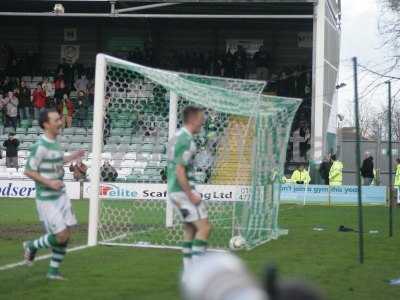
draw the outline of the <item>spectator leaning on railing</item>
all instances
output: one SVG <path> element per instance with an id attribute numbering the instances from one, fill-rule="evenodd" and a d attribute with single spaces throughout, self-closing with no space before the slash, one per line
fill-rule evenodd
<path id="1" fill-rule="evenodd" d="M 74 180 L 79 181 L 83 181 L 86 179 L 87 167 L 81 160 L 74 164 L 72 163 L 69 168 L 70 171 L 74 173 L 73 174 Z"/>
<path id="2" fill-rule="evenodd" d="M 18 169 L 18 152 L 19 140 L 15 138 L 14 133 L 10 133 L 8 138 L 3 144 L 6 150 L 6 167 L 9 168 L 14 168 Z"/>

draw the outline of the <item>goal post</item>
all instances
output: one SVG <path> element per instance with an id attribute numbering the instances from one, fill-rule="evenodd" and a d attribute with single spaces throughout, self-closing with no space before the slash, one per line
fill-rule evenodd
<path id="1" fill-rule="evenodd" d="M 204 109 L 205 123 L 202 130 L 195 138 L 198 150 L 194 160 L 196 187 L 208 207 L 210 220 L 214 228 L 210 243 L 212 248 L 227 248 L 231 236 L 240 235 L 245 239 L 248 250 L 281 234 L 278 223 L 280 180 L 282 175 L 291 125 L 300 103 L 298 99 L 262 95 L 266 82 L 206 76 L 169 71 L 147 67 L 99 53 L 96 60 L 93 138 L 93 149 L 88 188 L 90 196 L 88 242 L 91 246 L 96 244 L 119 245 L 129 245 L 141 247 L 176 248 L 182 240 L 182 226 L 180 217 L 168 202 L 165 181 L 165 168 L 167 164 L 166 145 L 168 141 L 183 124 L 182 116 L 184 108 L 190 104 Z M 109 167 L 100 169 L 105 164 L 118 172 L 118 179 Z M 108 178 L 110 181 L 101 182 L 100 177 Z"/>

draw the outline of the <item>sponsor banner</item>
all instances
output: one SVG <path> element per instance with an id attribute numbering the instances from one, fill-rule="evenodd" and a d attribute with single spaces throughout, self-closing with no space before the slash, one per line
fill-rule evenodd
<path id="1" fill-rule="evenodd" d="M 295 185 L 285 184 L 281 186 L 281 194 L 280 196 L 281 202 L 313 204 L 326 204 L 331 203 L 332 205 L 341 204 L 356 205 L 358 202 L 358 186 L 335 186 L 331 187 L 323 185 Z M 364 204 L 386 204 L 386 186 L 362 186 L 362 200 Z"/>
<path id="2" fill-rule="evenodd" d="M 33 181 L 29 180 L 0 180 L 0 197 L 21 198 L 35 198 L 36 192 L 35 185 Z M 72 199 L 79 199 L 79 192 L 80 190 L 78 182 L 65 182 L 67 192 L 68 196 Z"/>
<path id="3" fill-rule="evenodd" d="M 112 199 L 125 200 L 144 199 L 167 200 L 167 184 L 146 184 L 124 183 L 101 183 L 99 193 L 100 198 L 114 200 Z M 233 197 L 243 195 L 250 189 L 229 185 L 199 185 L 195 188 L 202 196 L 203 199 L 207 201 L 231 201 L 240 200 Z M 85 183 L 84 188 L 84 197 L 88 198 L 90 194 L 90 183 Z"/>

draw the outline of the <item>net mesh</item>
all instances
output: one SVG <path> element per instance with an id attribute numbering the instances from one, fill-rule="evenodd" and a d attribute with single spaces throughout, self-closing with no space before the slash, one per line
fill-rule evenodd
<path id="1" fill-rule="evenodd" d="M 187 105 L 194 105 L 203 108 L 206 120 L 202 130 L 195 138 L 198 150 L 195 160 L 196 174 L 196 187 L 207 204 L 210 221 L 213 225 L 213 232 L 209 241 L 212 248 L 226 248 L 232 236 L 241 235 L 246 239 L 248 249 L 279 236 L 278 218 L 279 202 L 279 182 L 282 175 L 291 124 L 300 102 L 293 99 L 261 95 L 265 86 L 264 82 L 212 77 L 172 72 L 150 68 L 108 57 L 106 66 L 102 161 L 101 171 L 99 233 L 100 243 L 152 246 L 178 246 L 182 238 L 182 227 L 179 215 L 175 211 L 169 216 L 166 189 L 166 146 L 171 124 L 176 124 L 176 129 L 182 126 L 182 112 Z M 171 95 L 177 95 L 176 108 L 171 103 Z"/>

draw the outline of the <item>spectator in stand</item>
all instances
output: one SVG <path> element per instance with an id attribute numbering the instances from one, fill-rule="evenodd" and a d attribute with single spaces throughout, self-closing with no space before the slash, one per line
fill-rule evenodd
<path id="1" fill-rule="evenodd" d="M 38 83 L 37 87 L 33 93 L 33 98 L 34 112 L 34 116 L 37 121 L 39 118 L 40 112 L 44 110 L 45 109 L 46 99 L 46 95 L 42 88 L 43 87 L 39 84 Z"/>
<path id="2" fill-rule="evenodd" d="M 224 76 L 232 78 L 235 77 L 235 56 L 231 53 L 231 49 L 229 49 L 226 53 L 224 59 Z"/>
<path id="3" fill-rule="evenodd" d="M 247 74 L 247 55 L 246 51 L 243 46 L 240 45 L 239 44 L 236 52 L 234 56 L 235 56 L 235 71 L 236 77 L 243 79 L 245 79 Z"/>
<path id="4" fill-rule="evenodd" d="M 115 182 L 118 176 L 118 174 L 115 168 L 111 165 L 109 161 L 106 160 L 100 170 L 101 178 L 102 181 L 105 182 Z"/>
<path id="5" fill-rule="evenodd" d="M 3 143 L 3 147 L 5 147 L 6 151 L 6 167 L 9 168 L 16 168 L 18 171 L 18 154 L 19 140 L 15 138 L 15 137 L 14 133 L 10 133 L 8 139 Z"/>
<path id="6" fill-rule="evenodd" d="M 264 46 L 261 46 L 258 51 L 254 54 L 253 59 L 256 69 L 256 75 L 258 80 L 262 80 L 266 81 L 268 80 L 270 64 L 270 57 L 266 50 Z"/>
<path id="7" fill-rule="evenodd" d="M 69 168 L 69 169 L 73 174 L 74 180 L 77 181 L 85 181 L 87 172 L 87 166 L 80 160 L 75 163 L 72 163 Z"/>
<path id="8" fill-rule="evenodd" d="M 63 98 L 63 96 L 66 91 L 65 86 L 65 82 L 63 76 L 64 75 L 58 75 L 54 83 L 55 92 L 54 96 L 55 104 L 56 107 L 59 107 Z"/>
<path id="9" fill-rule="evenodd" d="M 363 178 L 363 185 L 367 186 L 371 185 L 374 179 L 374 167 L 373 158 L 369 152 L 365 152 L 365 157 L 363 161 L 361 169 L 360 168 L 361 175 Z"/>
<path id="10" fill-rule="evenodd" d="M 59 110 L 60 114 L 62 117 L 63 126 L 64 128 L 68 128 L 72 127 L 72 122 L 74 111 L 74 106 L 72 101 L 68 96 L 67 94 L 64 94 L 58 110 Z"/>
<path id="11" fill-rule="evenodd" d="M 76 111 L 76 117 L 78 120 L 78 125 L 79 127 L 83 127 L 83 120 L 85 119 L 87 112 L 86 113 L 87 103 L 87 98 L 84 92 L 79 90 L 78 95 Z"/>
<path id="12" fill-rule="evenodd" d="M 6 108 L 6 127 L 12 127 L 16 130 L 17 124 L 18 110 L 18 106 L 19 102 L 13 91 L 9 91 L 7 96 L 3 101 L 2 105 Z"/>
<path id="13" fill-rule="evenodd" d="M 31 117 L 31 108 L 32 106 L 31 93 L 30 89 L 26 87 L 26 85 L 25 81 L 21 81 L 21 85 L 19 89 L 19 110 L 20 120 L 26 119 L 30 119 Z"/>
<path id="14" fill-rule="evenodd" d="M 1 122 L 0 124 L 5 124 L 5 116 L 4 99 L 3 93 L 4 92 L 0 91 L 0 116 Z M 1 154 L 1 149 L 0 152 Z"/>
<path id="15" fill-rule="evenodd" d="M 95 84 L 93 79 L 89 81 L 88 88 L 88 104 L 93 105 L 94 103 L 94 94 Z"/>
<path id="16" fill-rule="evenodd" d="M 46 77 L 43 82 L 42 84 L 42 88 L 46 95 L 46 97 L 48 97 L 53 98 L 55 93 L 55 89 L 54 84 L 51 80 L 51 79 Z"/>
<path id="17" fill-rule="evenodd" d="M 75 89 L 78 93 L 80 92 L 84 92 L 82 93 L 87 94 L 89 81 L 87 80 L 86 75 L 82 74 L 80 79 L 76 80 L 74 84 Z"/>
<path id="18" fill-rule="evenodd" d="M 329 174 L 332 163 L 330 159 L 330 155 L 326 155 L 328 156 L 325 156 L 323 161 L 320 166 L 319 171 L 320 175 L 323 180 L 325 185 L 329 185 Z"/>

